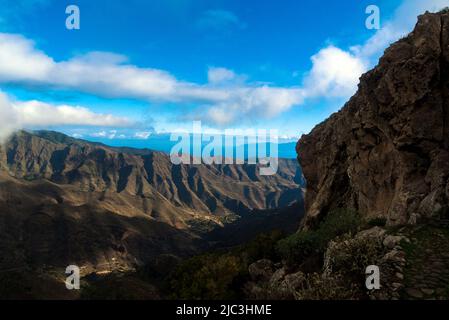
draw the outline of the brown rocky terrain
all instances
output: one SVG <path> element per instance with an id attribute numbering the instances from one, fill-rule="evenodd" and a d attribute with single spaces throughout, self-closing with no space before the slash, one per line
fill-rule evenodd
<path id="1" fill-rule="evenodd" d="M 305 227 L 313 226 L 334 208 L 353 208 L 366 218 L 385 217 L 389 225 L 396 225 L 414 221 L 418 218 L 436 215 L 447 216 L 449 211 L 449 16 L 448 10 L 435 14 L 427 13 L 419 17 L 415 30 L 386 50 L 377 67 L 362 76 L 358 91 L 341 110 L 319 125 L 309 134 L 302 137 L 297 145 L 298 156 L 307 182 Z"/>
<path id="2" fill-rule="evenodd" d="M 301 177 L 299 167 L 294 160 L 281 160 L 278 175 L 260 177 L 258 168 L 254 165 L 177 166 L 172 164 L 168 155 L 155 151 L 109 147 L 71 138 L 59 133 L 43 131 L 34 133 L 20 132 L 12 136 L 0 149 L 0 265 L 2 270 L 22 270 L 30 267 L 39 269 L 66 266 L 72 263 L 81 266 L 84 273 L 99 271 L 126 270 L 136 265 L 142 265 L 161 255 L 188 256 L 203 250 L 209 246 L 208 240 L 201 240 L 206 233 L 244 218 L 246 225 L 251 217 L 267 209 L 290 206 L 300 199 L 299 184 Z"/>

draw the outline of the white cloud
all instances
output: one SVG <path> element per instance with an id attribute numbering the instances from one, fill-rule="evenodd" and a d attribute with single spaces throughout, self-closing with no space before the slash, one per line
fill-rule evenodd
<path id="1" fill-rule="evenodd" d="M 296 88 L 261 87 L 244 84 L 242 76 L 237 76 L 233 71 L 223 68 L 210 68 L 209 73 L 210 84 L 202 85 L 178 80 L 166 71 L 156 69 L 140 68 L 126 63 L 126 57 L 110 53 L 98 52 L 91 52 L 82 56 L 78 56 L 66 61 L 57 62 L 46 54 L 36 49 L 33 42 L 19 35 L 4 34 L 0 33 L 0 82 L 10 83 L 11 82 L 43 87 L 66 88 L 94 94 L 105 97 L 117 97 L 132 98 L 150 101 L 179 102 L 195 102 L 210 108 L 211 120 L 221 123 L 237 120 L 236 113 L 240 108 L 249 115 L 251 111 L 266 112 L 263 116 L 274 116 L 300 102 Z M 221 118 L 219 111 L 228 108 L 232 108 L 226 119 Z M 232 87 L 222 85 L 229 80 L 233 80 Z"/>
<path id="2" fill-rule="evenodd" d="M 117 134 L 117 130 L 110 130 L 108 136 L 109 139 L 113 139 L 115 138 Z"/>
<path id="3" fill-rule="evenodd" d="M 52 59 L 34 48 L 34 43 L 26 39 L 19 35 L 6 34 L 0 33 L 0 80 L 9 82 L 22 81 L 31 81 L 38 82 L 45 81 L 52 69 L 55 63 Z"/>
<path id="4" fill-rule="evenodd" d="M 90 135 L 93 137 L 99 137 L 103 138 L 107 136 L 107 132 L 103 130 L 104 131 L 95 132 Z"/>
<path id="5" fill-rule="evenodd" d="M 131 126 L 132 122 L 125 118 L 118 117 L 108 114 L 101 114 L 95 113 L 85 107 L 64 105 L 55 105 L 33 100 L 35 101 L 19 102 L 13 103 L 13 108 L 15 113 L 19 119 L 20 123 L 26 126 L 42 126 L 40 127 L 60 125 L 103 126 L 118 126 L 122 127 Z"/>
<path id="6" fill-rule="evenodd" d="M 43 85 L 69 88 L 110 97 L 121 97 L 125 96 L 138 98 L 175 100 L 180 97 L 176 97 L 177 88 L 181 88 L 186 85 L 178 81 L 168 73 L 160 70 L 139 68 L 123 63 L 127 60 L 122 56 L 110 53 L 94 52 L 65 61 L 57 62 L 42 52 L 36 49 L 33 42 L 19 35 L 15 35 L 0 33 L 0 81 L 7 82 L 14 82 L 37 85 Z"/>
<path id="7" fill-rule="evenodd" d="M 13 108 L 7 96 L 0 91 L 0 144 L 8 136 L 17 129 L 20 128 L 19 120 L 15 112 L 12 112 Z"/>
<path id="8" fill-rule="evenodd" d="M 302 104 L 304 100 L 304 90 L 297 88 L 276 88 L 265 86 L 253 88 L 238 88 L 234 89 L 232 97 L 225 102 L 216 104 L 210 107 L 207 113 L 202 119 L 208 120 L 220 125 L 227 125 L 241 119 L 270 118 L 274 117 L 288 110 L 293 106 Z"/>
<path id="9" fill-rule="evenodd" d="M 140 139 L 145 140 L 149 138 L 151 136 L 152 132 L 146 131 L 142 131 L 144 132 L 136 132 L 134 135 L 134 137 Z"/>
<path id="10" fill-rule="evenodd" d="M 231 70 L 224 68 L 222 68 L 210 67 L 208 71 L 208 79 L 209 83 L 221 83 L 226 82 L 232 80 L 236 78 L 236 74 Z"/>
<path id="11" fill-rule="evenodd" d="M 117 130 L 111 130 L 107 131 L 103 130 L 102 131 L 96 132 L 90 134 L 91 137 L 104 138 L 112 139 L 116 138 L 117 134 Z"/>
<path id="12" fill-rule="evenodd" d="M 109 114 L 101 114 L 95 113 L 84 107 L 63 105 L 54 105 L 37 101 L 29 101 L 25 102 L 17 101 L 12 101 L 5 93 L 0 92 L 0 142 L 2 142 L 5 138 L 16 130 L 27 127 L 37 127 L 60 126 L 71 125 L 111 127 L 109 126 L 124 127 L 133 126 L 133 122 L 126 118 L 116 117 Z"/>
<path id="13" fill-rule="evenodd" d="M 313 97 L 344 98 L 348 98 L 356 92 L 360 76 L 370 68 L 376 64 L 378 59 L 389 45 L 411 32 L 416 22 L 416 17 L 426 11 L 435 12 L 440 10 L 449 4 L 448 0 L 406 0 L 398 7 L 390 21 L 386 21 L 376 33 L 364 43 L 360 45 L 355 45 L 346 51 L 331 45 L 321 50 L 311 58 L 313 65 L 312 69 L 305 78 L 304 83 L 304 96 L 307 98 Z"/>
<path id="14" fill-rule="evenodd" d="M 367 70 L 367 65 L 363 60 L 348 52 L 342 50 L 333 46 L 330 46 L 321 50 L 312 57 L 313 66 L 304 83 L 307 97 L 325 96 L 328 97 L 344 97 L 349 96 L 356 91 L 360 76 Z"/>

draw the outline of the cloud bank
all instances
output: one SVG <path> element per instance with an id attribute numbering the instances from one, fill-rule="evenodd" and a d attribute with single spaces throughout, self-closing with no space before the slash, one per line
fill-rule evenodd
<path id="1" fill-rule="evenodd" d="M 385 22 L 381 29 L 365 42 L 345 50 L 332 45 L 325 47 L 311 57 L 312 67 L 305 75 L 303 82 L 293 87 L 280 87 L 247 83 L 244 76 L 238 75 L 233 71 L 225 68 L 208 68 L 208 82 L 204 84 L 189 82 L 178 79 L 168 71 L 150 68 L 143 68 L 130 64 L 125 56 L 104 52 L 92 52 L 63 61 L 57 61 L 49 55 L 38 49 L 33 41 L 17 34 L 0 33 L 0 83 L 11 83 L 48 89 L 67 89 L 109 98 L 129 98 L 152 102 L 164 102 L 182 104 L 196 104 L 202 112 L 191 113 L 191 118 L 208 121 L 216 125 L 229 125 L 245 119 L 272 118 L 312 98 L 348 98 L 356 91 L 360 76 L 372 66 L 387 46 L 411 30 L 416 20 L 416 16 L 426 10 L 435 11 L 447 6 L 447 0 L 407 0 L 398 8 L 390 21 Z M 36 101 L 22 103 L 20 107 L 11 107 L 7 97 L 1 96 L 1 114 L 5 126 L 2 131 L 10 131 L 11 123 L 19 123 L 31 125 L 77 124 L 90 125 L 125 125 L 126 121 L 113 116 L 97 115 L 83 107 L 55 106 Z M 228 12 L 220 11 L 205 12 L 203 24 L 211 17 L 220 17 L 222 22 L 228 24 L 238 24 L 239 19 Z"/>
<path id="2" fill-rule="evenodd" d="M 216 83 L 232 79 L 233 73 L 223 68 L 210 70 L 209 75 L 210 83 L 203 85 L 178 80 L 166 71 L 155 69 L 141 68 L 126 63 L 126 57 L 110 53 L 95 52 L 82 56 L 78 56 L 66 61 L 57 62 L 52 58 L 36 48 L 33 42 L 20 35 L 0 34 L 0 82 L 21 84 L 54 88 L 64 88 L 111 98 L 131 98 L 149 101 L 172 102 L 195 102 L 206 105 L 233 105 L 237 103 L 246 103 L 245 109 L 261 107 L 263 113 L 266 109 L 272 115 L 280 104 L 276 100 L 278 93 L 280 99 L 290 101 L 289 107 L 299 102 L 297 90 L 272 87 L 253 87 L 249 86 L 236 88 L 217 87 Z M 285 99 L 286 94 L 289 98 Z"/>
<path id="3" fill-rule="evenodd" d="M 26 127 L 31 127 L 35 128 L 53 126 L 89 126 L 112 127 L 128 127 L 133 125 L 132 121 L 126 118 L 118 117 L 108 114 L 101 114 L 92 112 L 88 108 L 79 106 L 59 105 L 54 105 L 37 101 L 29 101 L 25 102 L 17 101 L 12 101 L 5 93 L 0 92 L 0 142 L 2 142 L 12 133 L 16 130 Z"/>

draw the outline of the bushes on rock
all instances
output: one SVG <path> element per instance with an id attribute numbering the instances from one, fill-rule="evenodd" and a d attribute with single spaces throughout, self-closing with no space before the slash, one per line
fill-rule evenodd
<path id="1" fill-rule="evenodd" d="M 365 283 L 362 281 L 365 277 L 365 271 L 366 267 L 373 264 L 377 264 L 381 257 L 383 252 L 381 243 L 375 241 L 371 238 L 368 237 L 364 238 L 360 237 L 358 238 L 340 239 L 336 242 L 332 241 L 326 252 L 325 263 L 325 269 L 329 275 L 333 271 L 339 271 L 346 279 L 350 279 L 356 283 Z"/>
<path id="2" fill-rule="evenodd" d="M 248 265 L 258 260 L 265 259 L 278 260 L 278 254 L 276 250 L 276 246 L 279 240 L 286 236 L 280 231 L 276 230 L 269 233 L 264 233 L 259 235 L 254 239 L 248 243 L 233 251 L 238 255 L 243 257 Z"/>
<path id="3" fill-rule="evenodd" d="M 261 259 L 268 259 L 277 260 L 276 242 L 283 237 L 282 231 L 272 231 L 271 233 L 261 234 L 245 245 L 235 248 L 228 252 L 206 254 L 189 259 L 180 264 L 176 270 L 170 275 L 169 282 L 169 288 L 172 298 L 179 299 L 235 299 L 242 298 L 243 292 L 243 285 L 248 277 L 248 269 L 249 265 Z"/>
<path id="4" fill-rule="evenodd" d="M 377 227 L 382 227 L 386 226 L 387 220 L 386 218 L 382 217 L 376 217 L 371 219 L 367 221 L 368 226 L 372 227 L 379 226 Z"/>
<path id="5" fill-rule="evenodd" d="M 247 244 L 223 253 L 206 254 L 189 259 L 182 263 L 172 274 L 169 281 L 169 289 L 172 294 L 172 298 L 181 299 L 234 299 L 243 298 L 245 294 L 243 288 L 249 277 L 248 268 L 250 264 L 262 259 L 268 259 L 274 261 L 285 260 L 289 265 L 296 266 L 306 261 L 312 261 L 317 257 L 323 258 L 327 246 L 330 241 L 342 235 L 356 233 L 360 226 L 360 220 L 358 214 L 352 210 L 338 209 L 329 213 L 316 230 L 301 231 L 286 238 L 279 232 L 274 232 L 267 234 L 263 234 Z M 305 291 L 299 294 L 307 298 L 326 297 L 346 297 L 347 292 L 342 296 L 336 296 L 342 292 L 328 292 L 327 285 L 336 279 L 330 280 L 324 277 L 321 281 L 312 277 L 309 284 L 305 281 Z M 315 285 L 322 289 L 315 292 L 311 291 Z"/>
<path id="6" fill-rule="evenodd" d="M 338 209 L 329 213 L 327 216 L 319 226 L 317 230 L 301 231 L 278 242 L 277 249 L 281 258 L 287 262 L 287 264 L 296 264 L 300 263 L 305 259 L 315 254 L 322 254 L 330 240 L 347 233 L 356 233 L 361 223 L 360 217 L 358 215 L 355 211 L 348 209 Z"/>
<path id="7" fill-rule="evenodd" d="M 172 276 L 170 283 L 173 294 L 172 298 L 179 299 L 201 299 L 212 300 L 235 299 L 239 299 L 239 289 L 244 282 L 239 283 L 239 279 L 242 279 L 247 272 L 246 265 L 243 264 L 240 258 L 230 255 L 223 255 L 209 254 L 190 259 L 179 267 Z"/>
<path id="8" fill-rule="evenodd" d="M 278 242 L 277 249 L 281 257 L 288 265 L 292 265 L 301 262 L 308 257 L 319 252 L 321 246 L 319 237 L 317 233 L 312 231 L 301 231 L 282 240 Z"/>
<path id="9" fill-rule="evenodd" d="M 349 209 L 336 209 L 328 214 L 325 219 L 320 225 L 317 231 L 323 241 L 327 245 L 328 242 L 338 236 L 348 233 L 353 233 L 357 232 L 361 224 L 361 220 L 357 212 L 353 210 Z"/>
<path id="10" fill-rule="evenodd" d="M 323 276 L 322 274 L 315 273 L 311 274 L 305 275 L 304 284 L 294 292 L 294 296 L 296 300 L 344 300 L 353 299 L 359 295 L 358 290 L 352 283 L 348 283 L 340 274 L 329 275 Z"/>

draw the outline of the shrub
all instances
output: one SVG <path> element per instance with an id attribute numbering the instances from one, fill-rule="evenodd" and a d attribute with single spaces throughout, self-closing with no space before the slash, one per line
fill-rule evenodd
<path id="1" fill-rule="evenodd" d="M 251 241 L 244 245 L 234 248 L 228 252 L 224 251 L 212 253 L 194 257 L 182 262 L 168 278 L 169 286 L 168 290 L 171 292 L 171 297 L 175 299 L 236 299 L 243 298 L 243 285 L 248 277 L 248 266 L 257 260 L 264 259 L 277 260 L 277 256 L 276 245 L 279 240 L 284 237 L 283 232 L 275 230 L 269 233 L 261 234 Z"/>
<path id="2" fill-rule="evenodd" d="M 280 256 L 290 265 L 294 264 L 299 263 L 308 257 L 314 254 L 319 252 L 321 246 L 320 244 L 320 240 L 317 233 L 312 231 L 301 231 L 284 239 L 278 242 L 277 247 Z"/>
<path id="3" fill-rule="evenodd" d="M 328 263 L 326 267 L 330 270 L 334 270 L 340 272 L 346 279 L 350 279 L 356 283 L 365 283 L 361 280 L 365 279 L 365 270 L 368 265 L 377 264 L 383 253 L 382 246 L 380 243 L 369 238 L 354 239 L 345 240 L 342 239 L 338 242 L 333 243 L 326 252 Z"/>
<path id="4" fill-rule="evenodd" d="M 277 242 L 285 236 L 281 231 L 276 230 L 269 233 L 259 234 L 256 238 L 235 251 L 235 254 L 244 257 L 248 265 L 258 260 L 265 259 L 274 260 L 278 260 L 278 255 L 276 250 L 276 246 Z"/>
<path id="5" fill-rule="evenodd" d="M 357 288 L 352 284 L 347 282 L 342 275 L 338 274 L 325 276 L 316 273 L 312 273 L 305 276 L 304 284 L 294 292 L 294 296 L 296 300 L 345 300 L 357 298 L 359 294 Z"/>
<path id="6" fill-rule="evenodd" d="M 383 227 L 386 225 L 387 221 L 388 220 L 384 217 L 378 217 L 370 219 L 367 223 L 370 227 L 376 227 L 374 226 Z"/>
<path id="7" fill-rule="evenodd" d="M 173 293 L 171 298 L 178 299 L 192 299 L 211 300 L 238 299 L 240 295 L 239 289 L 247 272 L 246 265 L 243 264 L 240 258 L 230 255 L 221 255 L 209 254 L 190 259 L 179 267 L 176 270 L 170 277 L 170 285 Z"/>
<path id="8" fill-rule="evenodd" d="M 281 258 L 285 260 L 289 265 L 300 263 L 305 259 L 315 254 L 322 254 L 326 248 L 330 240 L 347 233 L 355 233 L 359 229 L 361 222 L 360 218 L 355 211 L 348 209 L 337 209 L 329 213 L 326 218 L 322 221 L 317 230 L 307 231 L 301 231 L 278 242 L 277 249 Z"/>
<path id="9" fill-rule="evenodd" d="M 326 244 L 331 240 L 337 237 L 347 233 L 353 233 L 357 232 L 361 224 L 361 220 L 358 214 L 354 211 L 350 209 L 336 209 L 328 214 L 325 219 L 320 225 L 317 232 L 320 236 L 322 242 Z"/>

